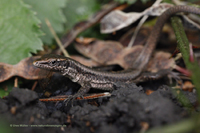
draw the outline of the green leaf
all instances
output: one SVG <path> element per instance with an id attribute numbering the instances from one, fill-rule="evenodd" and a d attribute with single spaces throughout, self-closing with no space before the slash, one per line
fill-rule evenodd
<path id="1" fill-rule="evenodd" d="M 66 22 L 65 16 L 63 14 L 61 10 L 61 8 L 65 7 L 66 3 L 66 0 L 24 0 L 24 2 L 30 5 L 35 12 L 37 12 L 37 16 L 41 21 L 41 28 L 45 33 L 45 35 L 41 37 L 44 43 L 49 44 L 51 44 L 53 39 L 53 36 L 50 31 L 48 27 L 45 22 L 45 19 L 48 19 L 50 22 L 52 26 L 56 33 L 60 33 L 64 31 L 63 23 Z"/>
<path id="2" fill-rule="evenodd" d="M 171 20 L 172 26 L 175 32 L 176 37 L 177 39 L 178 47 L 180 50 L 180 51 L 182 54 L 183 59 L 187 69 L 191 72 L 192 76 L 191 74 L 191 79 L 193 82 L 193 83 L 195 86 L 198 98 L 198 102 L 200 102 L 200 84 L 199 80 L 200 70 L 198 63 L 198 62 L 195 58 L 194 56 L 194 61 L 190 61 L 190 53 L 189 42 L 186 35 L 184 31 L 184 28 L 181 21 L 178 17 L 172 17 Z"/>
<path id="3" fill-rule="evenodd" d="M 195 122 L 195 119 L 193 118 L 188 118 L 190 119 L 183 120 L 176 123 L 171 124 L 167 125 L 165 124 L 164 126 L 156 127 L 147 131 L 146 133 L 162 133 L 160 132 L 165 133 L 181 133 L 196 132 L 194 131 L 195 125 L 198 130 L 198 127 L 200 124 Z M 197 118 L 199 117 L 197 116 L 196 116 Z"/>
<path id="4" fill-rule="evenodd" d="M 0 132 L 3 133 L 7 133 L 5 132 L 10 133 L 16 133 L 17 132 L 15 128 L 12 128 L 13 125 L 9 122 L 8 123 L 7 117 L 3 117 L 3 113 L 1 116 L 0 125 Z"/>
<path id="5" fill-rule="evenodd" d="M 0 50 L 0 54 L 1 54 L 0 58 L 0 62 L 3 62 L 11 64 L 15 64 L 19 62 L 21 60 L 26 57 L 31 56 L 31 53 L 36 53 L 37 50 L 42 50 L 42 43 L 40 39 L 38 38 L 42 33 L 39 28 L 38 25 L 40 21 L 35 17 L 34 12 L 33 12 L 29 9 L 27 5 L 26 5 L 20 0 L 0 0 Z"/>
<path id="6" fill-rule="evenodd" d="M 1 98 L 8 95 L 9 93 L 12 89 L 14 85 L 14 81 L 13 80 L 10 80 L 6 81 L 2 83 L 0 83 L 0 96 Z"/>
<path id="7" fill-rule="evenodd" d="M 86 20 L 92 15 L 100 9 L 101 5 L 98 1 L 99 0 L 70 0 L 70 2 L 69 0 L 65 9 L 64 8 L 64 13 L 67 19 L 68 23 L 66 25 L 66 29 L 68 30 L 72 28 L 75 24 L 81 21 Z"/>

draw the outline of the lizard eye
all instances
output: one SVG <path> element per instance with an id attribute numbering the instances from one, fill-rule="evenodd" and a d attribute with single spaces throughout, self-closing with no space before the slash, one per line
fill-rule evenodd
<path id="1" fill-rule="evenodd" d="M 50 62 L 51 65 L 55 65 L 56 61 L 55 60 L 53 61 Z"/>

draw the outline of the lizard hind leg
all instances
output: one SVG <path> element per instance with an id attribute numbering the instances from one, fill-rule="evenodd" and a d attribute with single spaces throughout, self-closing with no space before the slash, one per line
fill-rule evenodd
<path id="1" fill-rule="evenodd" d="M 177 83 L 181 85 L 182 85 L 182 81 L 181 78 L 180 78 L 178 73 L 171 71 L 173 70 L 167 69 L 162 69 L 157 72 L 155 73 L 146 72 L 148 73 L 143 73 L 139 78 L 135 80 L 135 83 L 149 81 L 153 80 L 157 80 L 166 76 L 168 76 L 168 77 L 170 80 L 170 84 L 172 84 L 172 80 L 173 78 L 176 82 Z"/>
<path id="2" fill-rule="evenodd" d="M 67 105 L 71 100 L 72 102 L 72 107 L 73 105 L 74 100 L 78 97 L 81 97 L 83 100 L 83 95 L 85 94 L 90 90 L 91 86 L 88 84 L 83 84 L 85 85 L 81 87 L 76 94 L 72 95 L 71 95 L 67 98 L 65 99 L 63 103 L 65 104 L 66 107 Z"/>

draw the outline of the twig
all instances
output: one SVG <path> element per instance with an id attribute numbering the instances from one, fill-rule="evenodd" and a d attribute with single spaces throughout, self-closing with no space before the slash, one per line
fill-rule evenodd
<path id="1" fill-rule="evenodd" d="M 134 43 L 138 33 L 141 27 L 148 17 L 146 14 L 144 17 L 143 15 L 143 17 L 140 21 L 134 32 L 134 33 L 128 45 L 128 48 L 131 48 Z"/>
<path id="2" fill-rule="evenodd" d="M 105 93 L 97 93 L 86 95 L 82 97 L 77 97 L 76 100 L 89 99 L 93 99 L 103 97 L 109 97 L 112 95 L 108 92 L 103 92 Z M 56 96 L 49 98 L 39 99 L 40 101 L 47 102 L 52 101 L 53 102 L 62 101 L 67 100 L 65 99 L 69 97 L 69 95 L 59 95 L 61 96 Z"/>
<path id="3" fill-rule="evenodd" d="M 35 81 L 31 89 L 33 91 L 34 91 L 37 85 L 38 81 Z"/>
<path id="4" fill-rule="evenodd" d="M 69 54 L 68 53 L 63 46 L 63 45 L 58 37 L 55 32 L 52 26 L 51 25 L 51 24 L 48 19 L 45 19 L 45 21 L 48 27 L 55 39 L 58 45 L 63 53 L 66 57 L 69 57 Z"/>
<path id="5" fill-rule="evenodd" d="M 137 35 L 141 27 L 148 17 L 148 15 L 144 15 L 142 19 L 140 21 L 137 27 L 136 28 L 134 33 L 131 39 L 131 40 L 128 45 L 128 48 L 131 48 L 135 41 Z M 151 6 L 155 6 L 162 2 L 162 0 L 158 0 Z"/>
<path id="6" fill-rule="evenodd" d="M 18 78 L 16 77 L 14 81 L 14 87 L 18 87 Z"/>

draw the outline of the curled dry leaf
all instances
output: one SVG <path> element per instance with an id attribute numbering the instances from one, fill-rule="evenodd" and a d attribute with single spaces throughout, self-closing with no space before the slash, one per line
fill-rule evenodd
<path id="1" fill-rule="evenodd" d="M 144 15 L 141 13 L 125 13 L 119 10 L 115 10 L 113 11 L 104 17 L 101 21 L 101 33 L 111 33 L 123 28 L 129 25 L 137 20 L 142 16 Z"/>
<path id="2" fill-rule="evenodd" d="M 134 60 L 136 59 L 141 52 L 143 48 L 143 46 L 141 45 L 137 45 L 133 47 L 129 48 L 124 48 L 120 43 L 113 41 L 104 41 L 96 40 L 96 41 L 90 44 L 86 45 L 79 44 L 75 44 L 75 48 L 82 54 L 89 58 L 93 59 L 96 62 L 100 64 L 108 65 L 117 64 L 119 65 L 125 69 L 132 68 Z M 151 59 L 148 65 L 148 71 L 155 72 L 159 71 L 161 69 L 168 69 L 172 67 L 175 63 L 174 59 L 170 58 L 171 54 L 170 53 L 162 52 L 157 52 L 156 54 L 155 52 L 154 58 Z"/>
<path id="3" fill-rule="evenodd" d="M 162 3 L 161 4 L 152 6 L 143 11 L 144 12 L 139 13 L 135 12 L 129 13 L 125 13 L 119 10 L 115 10 L 110 13 L 104 17 L 101 21 L 101 33 L 111 33 L 121 29 L 128 26 L 133 23 L 135 22 L 143 16 L 145 15 L 152 16 L 160 16 L 164 11 L 173 6 L 172 4 Z M 200 29 L 200 25 L 190 18 L 188 16 L 181 14 L 183 21 L 185 26 L 191 29 Z M 198 17 L 197 17 L 198 19 L 200 18 Z"/>
<path id="4" fill-rule="evenodd" d="M 121 29 L 128 26 L 136 21 L 140 18 L 145 15 L 152 16 L 157 16 L 161 15 L 164 11 L 173 6 L 172 4 L 162 3 L 161 4 L 153 6 L 150 7 L 143 11 L 144 12 L 139 13 L 135 12 L 129 13 L 125 13 L 119 10 L 115 10 L 110 13 L 103 18 L 100 23 L 101 23 L 101 33 L 111 33 Z"/>
<path id="5" fill-rule="evenodd" d="M 29 57 L 22 60 L 17 64 L 15 65 L 11 65 L 4 63 L 0 63 L 0 82 L 2 82 L 6 80 L 7 80 L 13 76 L 18 76 L 22 77 L 26 79 L 33 80 L 40 78 L 43 78 L 38 74 L 40 70 L 40 69 L 33 66 L 33 61 L 37 59 L 38 57 L 39 59 L 39 56 L 35 56 L 33 57 Z"/>

